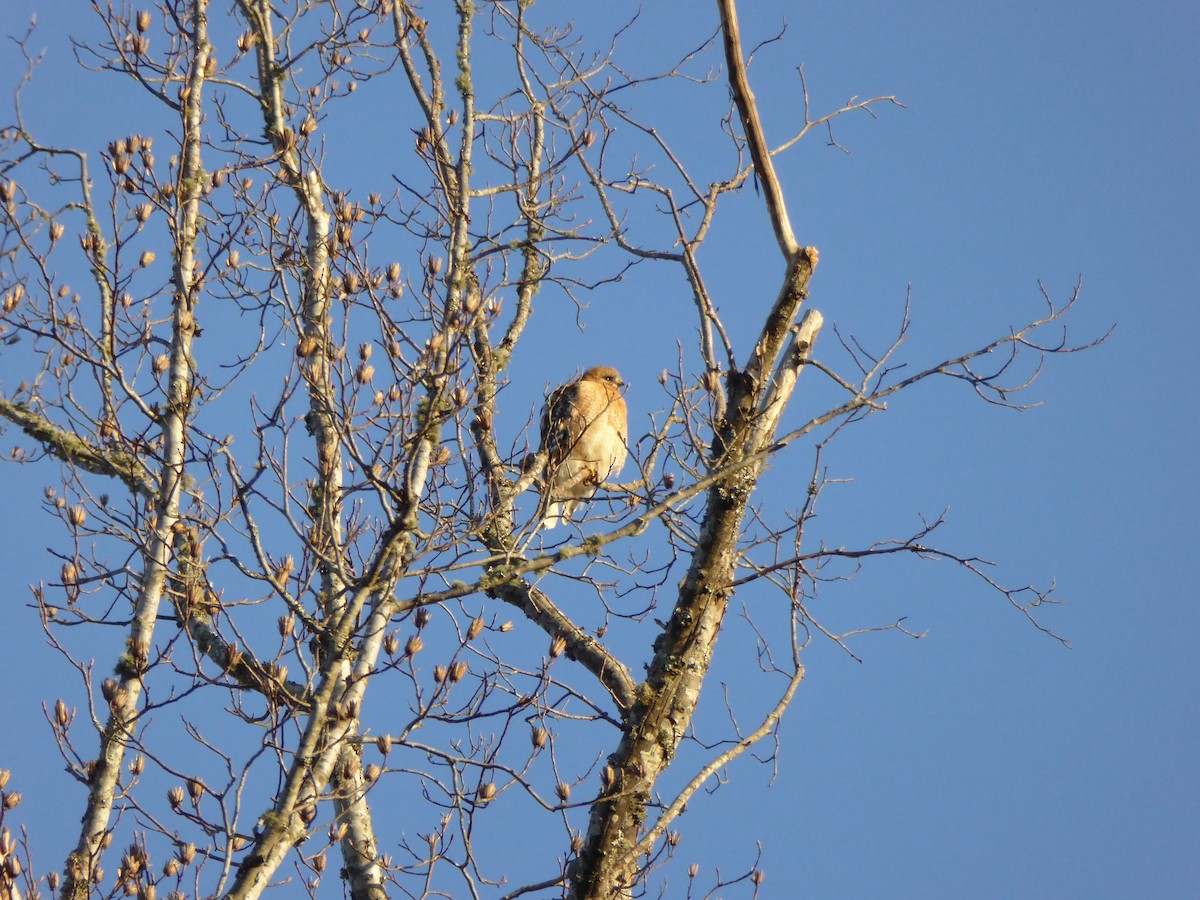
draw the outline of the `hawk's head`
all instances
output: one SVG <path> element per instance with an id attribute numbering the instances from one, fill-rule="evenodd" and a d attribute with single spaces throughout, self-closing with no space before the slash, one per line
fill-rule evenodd
<path id="1" fill-rule="evenodd" d="M 595 366 L 585 371 L 579 381 L 589 381 L 605 383 L 619 387 L 623 385 L 620 375 L 614 368 L 607 366 Z"/>

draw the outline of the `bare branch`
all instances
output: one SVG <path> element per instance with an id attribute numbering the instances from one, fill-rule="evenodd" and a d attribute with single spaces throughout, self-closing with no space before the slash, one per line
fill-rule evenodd
<path id="1" fill-rule="evenodd" d="M 749 81 L 741 47 L 741 39 L 735 0 L 718 0 L 728 77 L 757 174 L 762 187 L 765 201 L 780 250 L 790 265 L 800 248 L 790 223 L 781 186 L 773 164 Z"/>

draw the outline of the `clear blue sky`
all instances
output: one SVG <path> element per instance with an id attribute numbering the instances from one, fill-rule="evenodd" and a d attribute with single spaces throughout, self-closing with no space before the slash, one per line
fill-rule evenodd
<path id="1" fill-rule="evenodd" d="M 741 22 L 750 45 L 789 25 L 784 41 L 761 50 L 749 72 L 772 140 L 781 142 L 801 112 L 795 65 L 803 64 L 816 114 L 857 97 L 893 94 L 908 107 L 839 121 L 835 135 L 851 156 L 825 146 L 818 134 L 779 163 L 798 237 L 822 251 L 811 300 L 831 324 L 877 345 L 893 333 L 911 285 L 913 336 L 903 355 L 916 366 L 953 354 L 1039 313 L 1038 281 L 1060 300 L 1083 277 L 1083 301 L 1068 323 L 1075 338 L 1086 341 L 1116 327 L 1106 346 L 1051 363 L 1033 393 L 1044 405 L 1022 414 L 986 407 L 943 385 L 920 388 L 843 437 L 830 452 L 831 476 L 855 479 L 828 495 L 820 525 L 832 542 L 892 536 L 949 507 L 944 544 L 993 559 L 1005 582 L 1056 581 L 1067 604 L 1047 611 L 1045 623 L 1072 640 L 1069 650 L 1035 631 L 1005 603 L 947 565 L 882 564 L 821 596 L 828 615 L 844 626 L 904 617 L 925 639 L 870 635 L 855 644 L 861 665 L 821 640 L 805 656 L 808 676 L 781 731 L 778 773 L 745 757 L 730 768 L 730 785 L 691 801 L 679 858 L 731 872 L 750 862 L 761 839 L 765 897 L 896 898 L 1179 898 L 1200 896 L 1200 702 L 1196 656 L 1200 619 L 1194 575 L 1198 412 L 1193 342 L 1200 331 L 1198 280 L 1200 9 L 1195 3 L 1008 3 L 744 2 Z M 33 508 L 56 472 L 0 467 L 7 513 L 0 557 L 9 587 L 0 767 L 12 769 L 26 800 L 20 809 L 41 866 L 63 860 L 83 794 L 62 772 L 40 704 L 79 690 L 43 638 L 24 585 L 54 578 L 59 565 L 46 551 L 60 536 Z M 676 339 L 689 340 L 693 319 L 684 285 L 672 274 L 641 272 L 592 296 L 577 331 L 574 306 L 546 298 L 534 328 L 546 351 L 514 361 L 510 397 L 527 407 L 582 362 L 610 362 L 631 382 L 631 415 L 641 420 L 656 407 L 657 372 L 674 364 Z M 85 5 L 16 0 L 0 16 L 6 34 L 21 32 L 28 10 L 38 10 L 49 61 L 30 97 L 34 121 L 60 142 L 83 141 L 94 151 L 132 127 L 102 89 L 115 83 L 55 72 L 73 63 L 63 36 Z M 763 210 L 749 193 L 711 240 L 763 267 L 713 275 L 723 311 L 733 319 L 756 320 L 779 275 Z M 699 41 L 716 23 L 709 5 L 673 3 L 647 13 L 625 40 L 648 68 Z M 710 689 L 754 663 L 744 638 L 730 633 Z M 663 133 L 699 161 L 710 148 L 689 141 L 691 108 L 667 110 Z M 0 53 L 4 92 L 20 70 L 10 43 Z M 734 328 L 744 357 L 748 328 Z M 0 385 L 16 380 L 0 360 Z"/>

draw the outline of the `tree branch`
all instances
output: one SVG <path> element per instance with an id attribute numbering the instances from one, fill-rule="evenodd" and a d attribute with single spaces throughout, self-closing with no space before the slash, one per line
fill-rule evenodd
<path id="1" fill-rule="evenodd" d="M 126 484 L 131 491 L 146 498 L 151 498 L 155 495 L 154 480 L 141 461 L 120 451 L 101 449 L 75 434 L 60 428 L 22 403 L 15 403 L 0 396 L 0 415 L 17 425 L 30 437 L 39 442 L 49 454 L 63 462 L 93 474 L 115 478 Z"/>
<path id="2" fill-rule="evenodd" d="M 763 131 L 754 96 L 749 84 L 742 48 L 735 0 L 718 0 L 728 79 L 740 117 L 777 241 L 785 259 L 790 262 L 800 248 L 790 224 L 782 189 L 771 158 L 771 152 Z"/>

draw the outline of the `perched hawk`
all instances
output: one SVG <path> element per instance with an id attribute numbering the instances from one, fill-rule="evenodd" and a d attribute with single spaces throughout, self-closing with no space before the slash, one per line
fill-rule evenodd
<path id="1" fill-rule="evenodd" d="M 543 494 L 544 512 L 541 526 L 550 529 L 569 519 L 580 501 L 591 497 L 599 484 L 616 475 L 624 464 L 627 451 L 627 410 L 621 391 L 623 384 L 616 370 L 605 365 L 588 369 L 578 380 L 559 387 L 549 394 L 541 416 L 541 446 L 547 457 Z"/>

